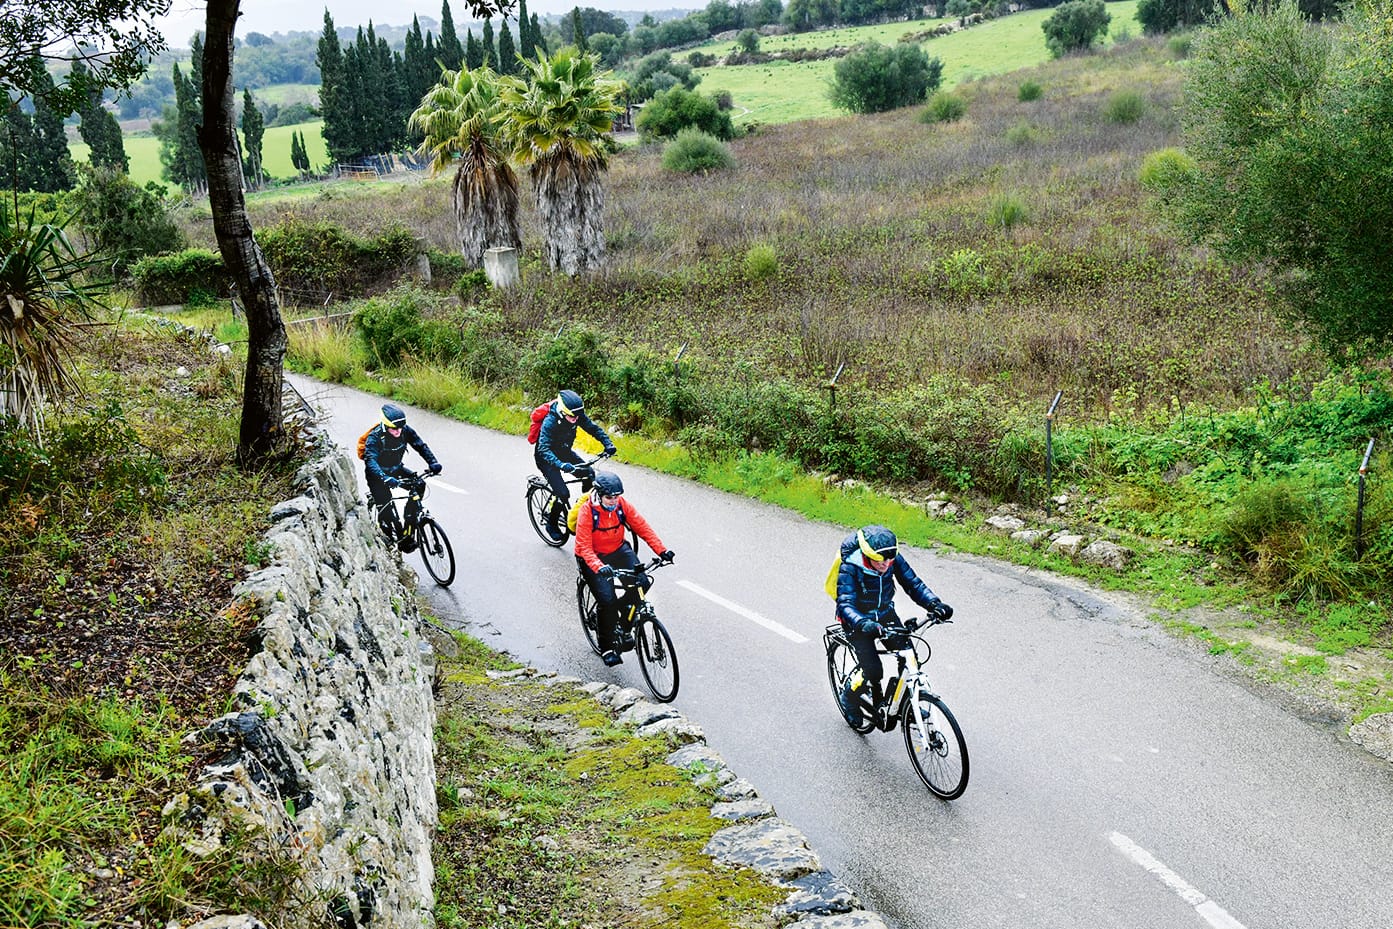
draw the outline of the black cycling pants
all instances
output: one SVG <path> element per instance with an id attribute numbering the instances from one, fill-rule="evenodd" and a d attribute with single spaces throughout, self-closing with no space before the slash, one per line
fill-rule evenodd
<path id="1" fill-rule="evenodd" d="M 578 556 L 577 563 L 581 574 L 585 579 L 596 599 L 599 610 L 598 635 L 601 651 L 615 650 L 617 628 L 620 619 L 619 602 L 614 582 L 601 578 Z M 601 561 L 614 568 L 631 570 L 641 565 L 637 555 L 626 541 L 612 553 L 599 555 Z M 645 574 L 640 584 L 645 593 L 651 586 L 652 580 Z"/>
<path id="2" fill-rule="evenodd" d="M 564 504 L 569 506 L 570 500 L 569 486 L 564 479 L 564 473 L 556 465 L 544 460 L 539 456 L 533 456 L 536 466 L 557 497 Z M 554 452 L 559 459 L 578 465 L 585 461 L 573 449 Z"/>

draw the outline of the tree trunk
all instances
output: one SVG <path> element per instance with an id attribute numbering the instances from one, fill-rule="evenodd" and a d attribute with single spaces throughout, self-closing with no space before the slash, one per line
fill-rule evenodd
<path id="1" fill-rule="evenodd" d="M 600 268 L 604 264 L 605 252 L 603 229 L 604 191 L 599 168 L 575 156 L 563 154 L 534 164 L 532 168 L 537 209 L 540 213 L 545 233 L 545 247 L 549 266 L 571 276 Z"/>
<path id="2" fill-rule="evenodd" d="M 208 176 L 208 191 L 215 232 L 225 266 L 242 300 L 249 330 L 248 353 L 237 457 L 243 468 L 255 468 L 273 453 L 283 433 L 282 409 L 283 363 L 287 342 L 273 276 L 256 241 L 245 209 L 241 166 L 234 118 L 233 41 L 240 0 L 208 0 L 203 69 L 203 125 L 197 133 Z"/>

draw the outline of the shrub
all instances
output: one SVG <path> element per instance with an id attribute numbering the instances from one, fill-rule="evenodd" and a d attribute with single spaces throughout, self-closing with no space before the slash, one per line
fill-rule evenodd
<path id="1" fill-rule="evenodd" d="M 988 224 L 996 228 L 1008 230 L 1019 224 L 1028 220 L 1029 212 L 1024 203 L 1014 195 L 1009 193 L 1000 195 L 994 199 L 990 206 L 988 217 Z"/>
<path id="2" fill-rule="evenodd" d="M 1182 151 L 1173 147 L 1152 152 L 1144 157 L 1139 173 L 1139 181 L 1142 187 L 1165 202 L 1169 202 L 1191 178 L 1195 169 L 1194 161 Z"/>
<path id="3" fill-rule="evenodd" d="M 1018 87 L 1018 100 L 1022 102 L 1032 102 L 1041 98 L 1043 94 L 1043 89 L 1040 84 L 1034 81 L 1025 81 Z"/>
<path id="4" fill-rule="evenodd" d="M 965 113 L 967 109 L 967 103 L 963 98 L 955 94 L 944 92 L 937 92 L 930 98 L 927 108 L 921 116 L 921 121 L 928 122 L 951 122 L 960 119 Z"/>
<path id="5" fill-rule="evenodd" d="M 732 167 L 736 163 L 727 146 L 715 137 L 695 128 L 688 128 L 680 131 L 677 136 L 665 149 L 662 158 L 663 167 L 667 170 L 684 173 L 700 173 Z"/>
<path id="6" fill-rule="evenodd" d="M 1055 8 L 1055 12 L 1043 22 L 1041 27 L 1046 36 L 1047 46 L 1052 56 L 1057 58 L 1072 52 L 1088 50 L 1106 34 L 1111 17 L 1104 7 L 1103 0 L 1068 0 Z"/>
<path id="7" fill-rule="evenodd" d="M 715 100 L 680 87 L 674 87 L 657 95 L 641 110 L 637 122 L 638 131 L 644 139 L 674 138 L 681 130 L 694 127 L 721 140 L 728 140 L 735 135 L 730 113 L 721 109 Z"/>
<path id="8" fill-rule="evenodd" d="M 951 289 L 963 294 L 969 294 L 983 291 L 989 283 L 985 268 L 985 261 L 978 252 L 970 248 L 962 248 L 954 251 L 942 261 L 942 270 L 947 286 Z"/>
<path id="9" fill-rule="evenodd" d="M 395 227 L 370 240 L 359 238 L 328 222 L 312 223 L 293 221 L 258 233 L 257 238 L 280 287 L 322 303 L 329 297 L 358 296 L 383 287 L 396 280 L 418 253 L 416 237 L 406 229 Z"/>
<path id="10" fill-rule="evenodd" d="M 564 329 L 559 336 L 541 335 L 541 341 L 522 361 L 524 387 L 528 394 L 540 396 L 553 395 L 561 389 L 574 389 L 584 397 L 592 395 L 608 381 L 609 358 L 605 340 L 598 331 L 583 324 L 575 324 Z"/>
<path id="11" fill-rule="evenodd" d="M 384 296 L 368 300 L 355 312 L 354 322 L 376 366 L 399 364 L 406 354 L 419 351 L 427 336 L 423 326 L 420 297 L 418 292 L 408 289 L 403 289 Z"/>
<path id="12" fill-rule="evenodd" d="M 109 259 L 114 273 L 124 276 L 138 259 L 145 256 L 177 251 L 185 246 L 184 237 L 169 216 L 163 187 L 152 183 L 140 188 L 123 172 L 109 168 L 85 168 L 82 172 L 82 183 L 73 195 L 79 222 L 97 251 Z"/>
<path id="13" fill-rule="evenodd" d="M 1021 146 L 1030 145 L 1040 141 L 1041 132 L 1023 119 L 1007 130 L 1006 137 L 1008 141 L 1014 145 Z"/>
<path id="14" fill-rule="evenodd" d="M 1188 58 L 1193 44 L 1193 38 L 1191 34 L 1185 34 L 1172 36 L 1166 43 L 1166 47 L 1169 54 L 1174 58 L 1178 60 Z"/>
<path id="15" fill-rule="evenodd" d="M 143 258 L 136 262 L 131 271 L 137 298 L 146 305 L 187 304 L 194 293 L 214 294 L 223 298 L 230 293 L 229 280 L 220 255 L 206 249 L 195 248 L 169 255 Z"/>
<path id="16" fill-rule="evenodd" d="M 936 58 L 930 59 L 919 45 L 905 44 L 890 48 L 871 41 L 836 62 L 830 95 L 833 105 L 858 113 L 880 112 L 914 104 L 924 100 L 927 93 L 938 88 L 942 78 L 942 62 Z"/>
<path id="17" fill-rule="evenodd" d="M 748 248 L 744 257 L 743 266 L 745 277 L 752 282 L 762 281 L 773 277 L 778 271 L 778 260 L 776 251 L 772 246 L 764 243 L 756 243 Z"/>
<path id="18" fill-rule="evenodd" d="M 1131 124 L 1137 122 L 1145 112 L 1146 105 L 1144 97 L 1136 90 L 1122 90 L 1114 93 L 1110 96 L 1104 107 L 1103 114 L 1107 121 L 1118 124 Z"/>

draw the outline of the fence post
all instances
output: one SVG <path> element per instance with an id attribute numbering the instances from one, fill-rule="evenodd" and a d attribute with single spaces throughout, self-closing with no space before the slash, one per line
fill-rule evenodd
<path id="1" fill-rule="evenodd" d="M 825 387 L 829 392 L 829 410 L 835 409 L 835 400 L 837 385 L 837 381 L 845 366 L 845 362 L 841 362 L 838 367 L 832 378 Z"/>
<path id="2" fill-rule="evenodd" d="M 1370 438 L 1358 472 L 1358 488 L 1355 527 L 1355 537 L 1356 559 L 1362 559 L 1364 554 L 1363 533 L 1363 513 L 1365 501 L 1365 487 L 1370 458 L 1376 441 Z"/>
<path id="3" fill-rule="evenodd" d="M 1052 495 L 1053 448 L 1052 443 L 1052 425 L 1056 410 L 1062 396 L 1062 390 L 1058 390 L 1047 411 L 1045 419 L 1046 443 L 1047 448 L 1046 463 L 1046 495 L 1047 501 Z"/>

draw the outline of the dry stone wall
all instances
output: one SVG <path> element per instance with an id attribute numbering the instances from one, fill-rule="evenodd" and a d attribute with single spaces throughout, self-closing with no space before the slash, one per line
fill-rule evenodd
<path id="1" fill-rule="evenodd" d="M 266 541 L 274 551 L 271 564 L 253 574 L 235 590 L 236 599 L 259 614 L 258 647 L 237 683 L 230 712 L 208 725 L 197 738 L 217 759 L 202 770 L 195 787 L 166 806 L 166 828 L 176 832 L 193 854 L 206 855 L 236 837 L 295 877 L 287 924 L 416 929 L 433 924 L 430 843 L 437 816 L 433 757 L 434 655 L 424 637 L 414 595 L 415 579 L 383 545 L 359 498 L 352 462 L 327 444 L 320 456 L 300 471 L 301 496 L 275 507 Z M 256 921 L 239 914 L 216 914 L 197 926 L 256 925 Z"/>

